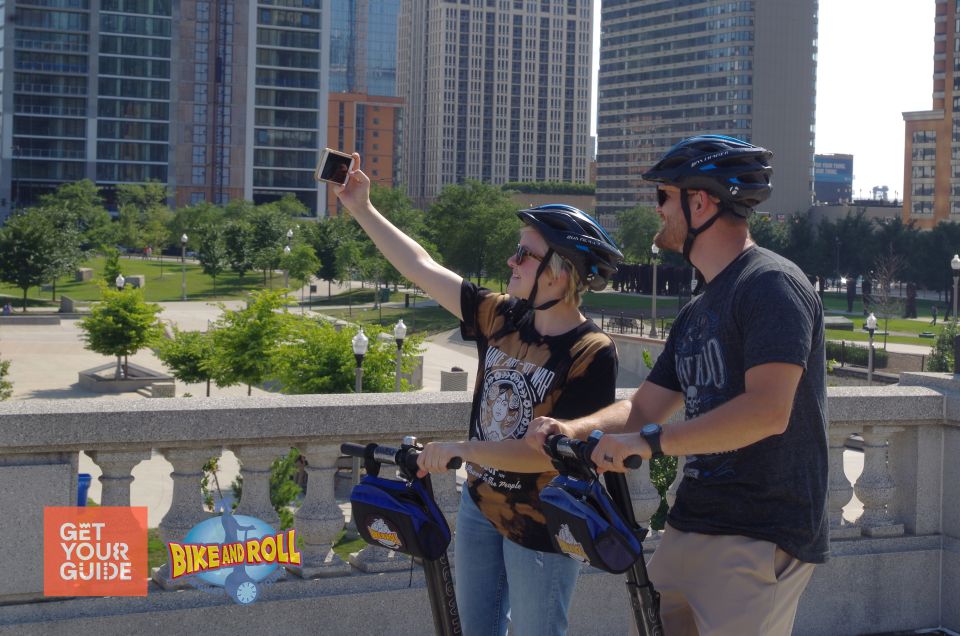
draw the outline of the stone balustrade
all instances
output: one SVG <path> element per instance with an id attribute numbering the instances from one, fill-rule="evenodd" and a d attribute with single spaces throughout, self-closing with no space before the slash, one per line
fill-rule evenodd
<path id="1" fill-rule="evenodd" d="M 143 631 L 175 616 L 178 631 L 242 628 L 259 632 L 323 625 L 322 633 L 429 633 L 429 613 L 421 575 L 409 571 L 409 561 L 383 550 L 361 553 L 345 563 L 331 549 L 345 519 L 333 494 L 338 448 L 341 441 L 396 443 L 407 433 L 424 440 L 462 438 L 470 407 L 469 393 L 409 393 L 148 400 L 73 400 L 0 403 L 0 560 L 6 567 L 0 582 L 0 631 L 35 629 L 40 622 L 56 622 L 59 631 L 96 629 L 105 633 Z M 940 590 L 958 589 L 960 573 L 960 470 L 951 458 L 960 454 L 960 385 L 949 376 L 907 374 L 899 386 L 830 389 L 830 496 L 828 509 L 834 558 L 818 569 L 800 604 L 795 634 L 853 634 L 939 626 L 960 630 L 960 603 Z M 157 450 L 171 463 L 172 505 L 158 526 L 163 541 L 181 540 L 189 529 L 212 514 L 204 510 L 198 493 L 203 463 L 229 449 L 239 458 L 245 487 L 237 511 L 276 525 L 280 522 L 269 500 L 270 463 L 295 446 L 308 461 L 308 488 L 293 522 L 302 540 L 303 563 L 263 593 L 254 606 L 242 608 L 221 597 L 179 587 L 164 566 L 156 572 L 147 598 L 78 599 L 42 604 L 42 518 L 44 505 L 72 505 L 76 490 L 78 453 L 85 450 L 102 471 L 102 505 L 129 505 L 132 468 Z M 630 617 L 622 578 L 588 570 L 581 576 L 571 618 L 571 634 L 624 633 Z M 645 467 L 629 476 L 637 519 L 649 520 L 661 501 Z M 439 505 L 453 526 L 458 503 L 453 473 L 433 479 Z M 846 443 L 854 433 L 863 439 L 863 473 L 849 480 L 843 472 Z M 863 514 L 852 515 L 850 503 L 863 503 Z M 656 548 L 656 533 L 646 543 L 648 551 Z M 676 480 L 667 493 L 669 503 L 676 493 Z"/>

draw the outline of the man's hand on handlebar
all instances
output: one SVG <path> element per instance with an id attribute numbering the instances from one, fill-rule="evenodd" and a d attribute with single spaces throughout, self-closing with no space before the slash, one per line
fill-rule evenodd
<path id="1" fill-rule="evenodd" d="M 622 462 L 631 455 L 640 455 L 644 460 L 649 460 L 652 454 L 651 449 L 640 433 L 625 433 L 623 434 L 606 434 L 602 436 L 591 454 L 591 460 L 597 465 L 597 472 L 602 473 L 606 471 L 625 472 L 629 469 Z"/>

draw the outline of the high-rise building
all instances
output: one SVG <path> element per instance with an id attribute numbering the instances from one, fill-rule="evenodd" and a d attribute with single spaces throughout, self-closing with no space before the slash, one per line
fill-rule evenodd
<path id="1" fill-rule="evenodd" d="M 653 188 L 644 185 L 640 177 L 671 146 L 685 137 L 700 134 L 724 134 L 766 147 L 774 152 L 774 193 L 762 208 L 767 211 L 788 214 L 807 209 L 812 202 L 813 182 L 817 16 L 817 0 L 685 0 L 671 3 L 660 0 L 603 0 L 601 14 L 600 65 L 598 87 L 597 213 L 610 213 L 653 202 Z"/>
<path id="2" fill-rule="evenodd" d="M 591 150 L 589 134 L 592 19 L 592 0 L 536 1 L 524 0 L 487 0 L 467 3 L 448 0 L 407 0 L 402 5 L 397 86 L 405 100 L 401 178 L 413 199 L 421 204 L 436 196 L 445 185 L 473 179 L 496 184 L 512 181 L 546 181 L 585 182 Z"/>
<path id="3" fill-rule="evenodd" d="M 397 174 L 403 99 L 397 96 L 396 74 L 397 66 L 398 17 L 402 0 L 333 0 L 331 7 L 330 64 L 330 91 L 328 105 L 328 144 L 335 148 L 361 154 L 364 171 L 374 183 L 390 187 L 397 183 Z M 340 205 L 331 189 L 327 194 L 326 208 L 329 215 L 336 213 Z"/>
<path id="4" fill-rule="evenodd" d="M 935 10 L 932 109 L 927 111 L 904 112 L 905 132 L 903 222 L 914 222 L 918 228 L 931 228 L 939 221 L 960 221 L 960 89 L 960 52 L 960 12 L 955 1 L 936 0 Z"/>
<path id="5" fill-rule="evenodd" d="M 169 185 L 176 205 L 243 198 L 264 202 L 292 193 L 312 211 L 322 209 L 322 188 L 311 177 L 326 139 L 328 59 L 322 53 L 329 41 L 329 12 L 321 11 L 321 0 L 286 0 L 279 6 L 267 0 L 252 2 L 193 0 L 14 0 L 3 5 L 2 103 L 3 123 L 0 133 L 0 208 L 5 215 L 12 205 L 26 205 L 63 182 L 89 178 L 102 187 L 110 202 L 112 185 L 153 180 Z"/>

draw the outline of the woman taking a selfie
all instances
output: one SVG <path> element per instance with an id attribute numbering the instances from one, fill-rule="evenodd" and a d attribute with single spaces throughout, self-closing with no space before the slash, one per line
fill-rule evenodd
<path id="1" fill-rule="evenodd" d="M 452 457 L 464 458 L 467 476 L 456 524 L 456 592 L 464 634 L 506 634 L 508 621 L 514 634 L 564 634 L 567 626 L 567 611 L 581 564 L 553 550 L 539 502 L 539 491 L 556 474 L 545 456 L 529 448 L 522 439 L 532 419 L 544 415 L 566 419 L 588 414 L 613 402 L 618 363 L 615 344 L 579 311 L 580 294 L 587 289 L 601 290 L 623 257 L 614 243 L 591 217 L 567 205 L 548 205 L 517 212 L 523 224 L 516 253 L 507 260 L 512 273 L 505 295 L 478 287 L 435 262 L 422 247 L 391 224 L 369 203 L 370 180 L 359 168 L 361 158 L 356 153 L 346 185 L 335 187 L 338 197 L 394 267 L 459 319 L 463 337 L 477 342 L 479 361 L 467 442 L 430 442 L 418 460 L 423 472 L 442 472 Z"/>

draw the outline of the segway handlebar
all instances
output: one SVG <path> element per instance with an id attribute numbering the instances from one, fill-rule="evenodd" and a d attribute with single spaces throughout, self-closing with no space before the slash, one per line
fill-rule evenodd
<path id="1" fill-rule="evenodd" d="M 544 444 L 544 449 L 550 458 L 557 461 L 572 460 L 578 461 L 591 470 L 597 470 L 597 465 L 591 460 L 591 455 L 601 436 L 595 431 L 588 440 L 578 440 L 562 435 L 554 435 L 548 436 Z M 642 457 L 638 455 L 631 455 L 624 459 L 623 465 L 629 469 L 636 469 L 642 466 Z"/>
<path id="2" fill-rule="evenodd" d="M 419 470 L 417 459 L 420 454 L 422 446 L 402 444 L 400 448 L 379 445 L 375 443 L 364 445 L 352 443 L 342 443 L 340 449 L 341 453 L 348 456 L 361 458 L 368 462 L 375 462 L 381 464 L 390 464 L 395 465 L 414 474 Z M 446 467 L 452 470 L 459 469 L 464 461 L 459 457 L 454 457 L 448 463 Z"/>

